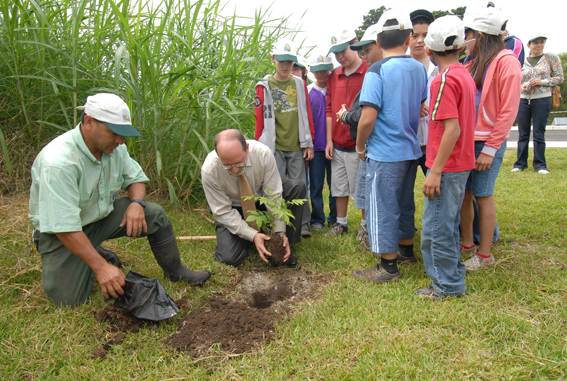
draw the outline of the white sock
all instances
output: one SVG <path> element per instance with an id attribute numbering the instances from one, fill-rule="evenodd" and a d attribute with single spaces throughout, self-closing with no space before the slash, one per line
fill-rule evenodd
<path id="1" fill-rule="evenodd" d="M 361 227 L 363 227 L 367 225 L 366 219 L 362 219 L 361 222 Z"/>
<path id="2" fill-rule="evenodd" d="M 336 221 L 342 225 L 348 225 L 347 218 L 348 217 L 338 217 Z"/>

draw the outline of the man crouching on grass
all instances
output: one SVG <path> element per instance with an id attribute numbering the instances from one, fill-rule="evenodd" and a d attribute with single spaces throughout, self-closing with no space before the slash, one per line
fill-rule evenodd
<path id="1" fill-rule="evenodd" d="M 134 238 L 147 236 L 154 256 L 164 271 L 164 276 L 174 282 L 183 281 L 192 284 L 200 284 L 208 280 L 211 274 L 207 270 L 193 272 L 182 265 L 173 229 L 162 207 L 156 204 L 145 201 L 147 178 L 138 163 L 131 159 L 124 143 L 124 137 L 142 136 L 131 124 L 129 108 L 121 98 L 113 94 L 97 94 L 88 97 L 85 105 L 78 108 L 84 111 L 80 123 L 77 127 L 54 139 L 39 153 L 32 167 L 32 183 L 30 193 L 30 218 L 34 227 L 34 241 L 42 259 L 42 278 L 43 288 L 50 300 L 57 306 L 76 306 L 85 302 L 92 290 L 95 274 L 105 297 L 117 297 L 124 294 L 125 277 L 121 270 L 107 262 L 119 265 L 119 261 L 115 254 L 99 247 L 104 240 L 127 236 Z M 128 197 L 115 199 L 121 189 L 128 191 Z"/>
<path id="2" fill-rule="evenodd" d="M 210 209 L 216 220 L 217 245 L 214 257 L 220 262 L 235 266 L 239 265 L 248 255 L 248 249 L 253 241 L 262 260 L 266 262 L 271 253 L 266 250 L 264 242 L 270 238 L 258 230 L 254 225 L 243 217 L 255 206 L 244 208 L 241 197 L 251 195 L 266 196 L 269 190 L 278 197 L 282 197 L 287 201 L 306 198 L 305 182 L 300 179 L 281 178 L 276 165 L 276 161 L 269 147 L 252 139 L 247 141 L 239 130 L 230 129 L 222 131 L 216 135 L 214 140 L 215 150 L 209 153 L 201 169 L 203 187 Z M 289 245 L 301 241 L 301 227 L 304 210 L 308 203 L 301 205 L 293 205 L 289 208 L 294 216 L 294 226 L 287 226 L 282 220 L 276 220 L 273 228 L 275 233 L 282 235 L 285 254 L 283 262 L 289 267 L 293 268 L 297 267 L 297 259 L 291 254 Z"/>

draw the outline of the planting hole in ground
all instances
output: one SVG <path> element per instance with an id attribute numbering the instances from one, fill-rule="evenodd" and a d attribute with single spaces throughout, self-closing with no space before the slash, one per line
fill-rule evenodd
<path id="1" fill-rule="evenodd" d="M 169 347 L 183 352 L 193 357 L 202 357 L 216 351 L 232 354 L 238 354 L 248 352 L 256 345 L 269 342 L 275 338 L 274 323 L 288 316 L 293 312 L 292 308 L 306 298 L 314 299 L 316 295 L 318 280 L 303 270 L 287 270 L 281 269 L 265 272 L 243 271 L 243 276 L 234 293 L 229 295 L 214 295 L 202 307 L 194 309 L 178 323 L 179 330 L 167 340 Z"/>

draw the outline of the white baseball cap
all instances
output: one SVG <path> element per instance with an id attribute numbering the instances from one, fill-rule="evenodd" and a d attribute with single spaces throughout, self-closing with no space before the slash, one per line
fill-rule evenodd
<path id="1" fill-rule="evenodd" d="M 303 56 L 299 55 L 297 57 L 297 62 L 294 64 L 296 65 L 302 68 L 303 68 L 307 69 L 308 67 L 307 61 Z"/>
<path id="2" fill-rule="evenodd" d="M 272 56 L 273 54 L 275 60 L 280 61 L 292 61 L 296 64 L 298 62 L 297 57 L 297 51 L 295 45 L 292 40 L 288 39 L 279 39 L 275 44 L 272 51 Z"/>
<path id="3" fill-rule="evenodd" d="M 143 136 L 131 125 L 131 116 L 130 111 L 126 103 L 118 96 L 114 94 L 104 93 L 88 96 L 84 106 L 79 106 L 76 108 L 83 111 L 88 115 L 103 123 L 111 130 L 118 135 L 126 137 L 139 137 Z"/>
<path id="4" fill-rule="evenodd" d="M 467 7 L 463 21 L 465 29 L 470 29 L 492 35 L 500 35 L 505 31 L 507 20 L 504 19 L 500 11 L 491 4 L 490 2 L 487 6 L 477 7 Z"/>
<path id="5" fill-rule="evenodd" d="M 464 25 L 461 19 L 455 15 L 448 15 L 439 18 L 429 25 L 427 36 L 424 40 L 425 45 L 431 50 L 437 52 L 441 52 L 458 49 L 474 41 L 474 40 L 465 41 Z"/>
<path id="6" fill-rule="evenodd" d="M 328 53 L 329 54 L 332 52 L 340 52 L 344 51 L 347 47 L 350 41 L 356 38 L 356 33 L 352 30 L 343 30 L 339 37 L 333 36 L 331 39 L 331 46 Z"/>
<path id="7" fill-rule="evenodd" d="M 528 44 L 539 38 L 542 38 L 547 39 L 548 37 L 544 35 L 539 33 L 534 33 L 536 34 L 533 34 L 529 37 Z"/>
<path id="8" fill-rule="evenodd" d="M 309 68 L 311 72 L 315 72 L 329 70 L 333 70 L 333 62 L 331 57 L 330 57 L 322 51 L 319 51 L 312 55 L 311 55 L 309 63 Z"/>
<path id="9" fill-rule="evenodd" d="M 362 47 L 371 43 L 375 43 L 380 29 L 379 30 L 378 24 L 374 24 L 374 25 L 369 26 L 366 30 L 363 36 L 359 42 L 351 45 L 350 48 L 357 51 L 362 50 Z"/>
<path id="10" fill-rule="evenodd" d="M 378 28 L 378 33 L 395 30 L 412 30 L 413 28 L 409 13 L 394 8 L 386 11 L 382 15 L 379 20 L 377 24 Z M 385 26 L 386 22 L 392 20 L 396 20 L 396 24 Z"/>

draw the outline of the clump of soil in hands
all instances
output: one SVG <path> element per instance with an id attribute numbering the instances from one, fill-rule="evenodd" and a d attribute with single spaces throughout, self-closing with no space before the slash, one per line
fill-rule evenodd
<path id="1" fill-rule="evenodd" d="M 279 234 L 272 234 L 270 240 L 265 241 L 264 243 L 266 250 L 272 254 L 272 256 L 268 258 L 274 266 L 279 265 L 284 263 L 285 249 L 283 246 L 283 237 Z"/>

